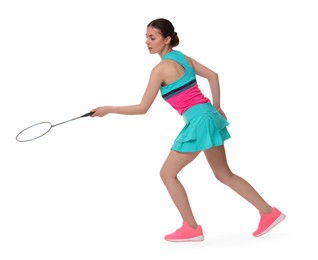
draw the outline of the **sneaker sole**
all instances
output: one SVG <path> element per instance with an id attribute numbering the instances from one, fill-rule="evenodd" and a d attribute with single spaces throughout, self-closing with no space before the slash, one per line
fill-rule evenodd
<path id="1" fill-rule="evenodd" d="M 255 237 L 259 237 L 267 233 L 268 232 L 274 227 L 285 219 L 286 215 L 285 216 L 282 212 L 281 214 L 269 227 L 259 234 L 253 236 Z"/>
<path id="2" fill-rule="evenodd" d="M 178 239 L 165 239 L 166 241 L 173 242 L 197 242 L 204 241 L 204 236 L 202 235 L 203 236 L 192 237 L 194 238 Z"/>

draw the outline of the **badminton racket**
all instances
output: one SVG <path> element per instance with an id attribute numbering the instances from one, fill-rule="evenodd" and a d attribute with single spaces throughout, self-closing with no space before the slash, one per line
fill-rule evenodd
<path id="1" fill-rule="evenodd" d="M 53 127 L 70 122 L 80 118 L 91 116 L 95 112 L 90 112 L 81 116 L 70 119 L 56 124 L 51 124 L 51 122 L 40 122 L 32 125 L 24 129 L 20 132 L 17 134 L 16 139 L 18 142 L 26 142 L 34 140 L 39 138 L 47 134 Z"/>

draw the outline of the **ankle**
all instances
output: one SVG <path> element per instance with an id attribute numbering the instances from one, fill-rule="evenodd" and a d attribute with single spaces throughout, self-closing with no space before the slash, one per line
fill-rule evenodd
<path id="1" fill-rule="evenodd" d="M 196 224 L 194 225 L 189 226 L 191 225 L 188 226 L 191 227 L 193 229 L 197 229 L 198 227 L 198 225 Z"/>
<path id="2" fill-rule="evenodd" d="M 260 211 L 258 211 L 262 214 L 271 214 L 273 210 L 273 207 L 269 207 L 265 208 Z"/>
<path id="3" fill-rule="evenodd" d="M 195 222 L 190 222 L 184 221 L 189 227 L 193 229 L 197 229 L 198 228 L 198 224 Z"/>

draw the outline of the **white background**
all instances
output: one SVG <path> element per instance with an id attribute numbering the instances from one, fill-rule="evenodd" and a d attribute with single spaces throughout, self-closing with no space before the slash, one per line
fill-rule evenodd
<path id="1" fill-rule="evenodd" d="M 318 19 L 315 1 L 246 1 L 187 1 L 108 1 L 82 0 L 28 1 L 2 0 L 0 6 L 0 103 L 2 115 L 0 141 L 1 156 L 0 173 L 0 260 L 46 259 L 158 259 L 286 259 L 290 258 L 317 259 L 316 241 L 313 235 L 317 234 L 317 129 L 317 29 Z M 181 220 L 159 176 L 159 170 L 175 137 L 183 125 L 182 118 L 159 97 L 145 116 L 110 115 L 103 118 L 84 118 L 55 128 L 43 138 L 27 143 L 17 143 L 15 137 L 18 132 L 29 125 L 41 121 L 56 123 L 81 115 L 100 105 L 128 105 L 138 103 L 142 96 L 152 67 L 160 61 L 158 55 L 150 56 L 144 43 L 147 23 L 159 17 L 171 19 L 180 38 L 180 45 L 176 48 L 219 73 L 222 92 L 222 106 L 228 117 L 232 138 L 226 142 L 229 163 L 233 171 L 250 182 L 269 203 L 283 211 L 288 216 L 284 222 L 265 236 L 257 239 L 251 235 L 258 225 L 259 215 L 253 207 L 215 179 L 202 154 L 179 175 L 187 190 L 197 220 L 203 227 L 206 239 L 203 243 L 168 243 L 163 240 L 164 235 L 173 231 L 181 225 Z M 211 95 L 206 81 L 198 79 L 200 87 L 206 95 Z"/>

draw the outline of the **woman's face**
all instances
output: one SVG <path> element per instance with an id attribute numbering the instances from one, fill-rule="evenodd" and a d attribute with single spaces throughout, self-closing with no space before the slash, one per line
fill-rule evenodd
<path id="1" fill-rule="evenodd" d="M 163 38 L 163 37 L 159 30 L 153 27 L 149 26 L 150 27 L 147 27 L 146 37 L 146 41 L 145 42 L 147 46 L 150 53 L 153 54 L 158 53 L 160 54 L 164 49 L 168 44 L 169 46 L 170 41 L 171 40 L 167 39 L 171 37 Z"/>

